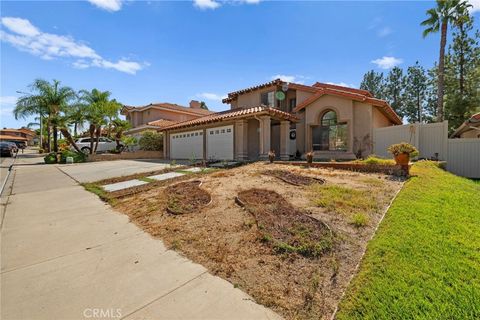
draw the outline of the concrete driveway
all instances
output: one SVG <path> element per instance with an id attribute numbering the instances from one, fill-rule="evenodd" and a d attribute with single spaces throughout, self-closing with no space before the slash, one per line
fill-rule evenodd
<path id="1" fill-rule="evenodd" d="M 130 175 L 132 174 L 160 170 L 171 167 L 169 160 L 156 160 L 150 159 L 148 160 L 124 160 L 106 161 L 82 163 L 77 164 L 61 165 L 58 166 L 62 171 L 77 181 L 81 183 L 97 181 L 110 178 Z M 177 161 L 176 165 L 188 164 L 188 161 Z"/>
<path id="2" fill-rule="evenodd" d="M 279 319 L 278 315 L 253 301 L 249 296 L 226 281 L 212 275 L 203 267 L 166 248 L 161 241 L 154 239 L 131 223 L 125 215 L 119 214 L 92 194 L 86 191 L 62 171 L 66 171 L 80 181 L 90 181 L 110 177 L 116 172 L 130 174 L 137 170 L 155 170 L 166 164 L 116 161 L 109 163 L 102 162 L 64 167 L 52 165 L 20 166 L 15 169 L 13 187 L 6 206 L 1 232 L 1 319 L 90 319 L 94 318 L 111 319 Z"/>

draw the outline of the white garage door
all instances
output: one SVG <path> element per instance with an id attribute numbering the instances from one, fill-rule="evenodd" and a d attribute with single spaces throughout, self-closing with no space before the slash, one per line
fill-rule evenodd
<path id="1" fill-rule="evenodd" d="M 199 131 L 192 131 L 188 132 L 176 133 L 170 135 L 170 159 L 203 159 L 203 131 L 201 130 Z"/>
<path id="2" fill-rule="evenodd" d="M 206 129 L 207 141 L 207 159 L 222 160 L 233 160 L 233 125 L 225 126 L 213 128 Z"/>

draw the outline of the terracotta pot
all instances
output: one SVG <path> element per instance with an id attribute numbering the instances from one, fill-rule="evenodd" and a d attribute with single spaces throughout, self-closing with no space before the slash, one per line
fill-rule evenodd
<path id="1" fill-rule="evenodd" d="M 395 155 L 394 158 L 396 162 L 396 164 L 400 165 L 405 166 L 409 164 L 410 157 L 408 153 L 400 153 L 402 154 Z"/>

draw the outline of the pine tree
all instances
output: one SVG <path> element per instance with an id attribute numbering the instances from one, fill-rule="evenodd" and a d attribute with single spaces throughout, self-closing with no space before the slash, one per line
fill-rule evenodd
<path id="1" fill-rule="evenodd" d="M 378 73 L 373 70 L 371 70 L 364 74 L 363 79 L 360 85 L 360 89 L 369 91 L 374 97 L 379 99 L 383 99 L 385 98 L 384 91 L 385 93 L 385 88 L 384 77 L 383 73 Z"/>
<path id="2" fill-rule="evenodd" d="M 393 67 L 388 74 L 385 80 L 384 90 L 384 94 L 386 99 L 394 110 L 400 117 L 404 117 L 404 108 L 403 99 L 405 82 L 405 78 L 403 74 L 403 70 L 398 67 Z"/>
<path id="3" fill-rule="evenodd" d="M 405 102 L 405 116 L 410 123 L 419 122 L 426 122 L 429 118 L 424 109 L 426 103 L 428 83 L 428 79 L 425 70 L 417 61 L 415 65 L 408 67 L 407 72 L 405 90 L 403 98 Z"/>
<path id="4" fill-rule="evenodd" d="M 446 117 L 449 121 L 449 127 L 452 130 L 460 125 L 473 114 L 475 109 L 480 103 L 480 98 L 479 94 L 480 86 L 480 78 L 479 76 L 480 62 L 479 31 L 472 35 L 473 29 L 473 18 L 470 17 L 457 25 L 457 30 L 453 34 L 453 41 L 449 48 L 446 58 L 445 82 L 446 86 L 445 91 L 445 113 Z"/>

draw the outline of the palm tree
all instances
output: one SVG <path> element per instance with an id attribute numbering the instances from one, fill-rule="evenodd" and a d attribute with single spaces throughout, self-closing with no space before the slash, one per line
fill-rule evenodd
<path id="1" fill-rule="evenodd" d="M 437 121 L 442 122 L 444 117 L 443 112 L 444 78 L 445 62 L 445 50 L 447 38 L 448 24 L 456 24 L 458 20 L 468 14 L 467 8 L 472 7 L 465 0 L 437 0 L 437 6 L 426 11 L 428 18 L 420 24 L 427 27 L 423 32 L 423 37 L 436 32 L 441 31 L 439 60 L 438 67 L 438 76 Z"/>
<path id="2" fill-rule="evenodd" d="M 113 100 L 109 99 L 111 94 L 108 90 L 103 92 L 97 89 L 90 91 L 84 90 L 80 91 L 80 98 L 84 104 L 86 113 L 85 114 L 85 118 L 89 123 L 90 143 L 89 154 L 94 154 L 97 149 L 102 130 L 102 126 L 107 125 L 113 119 L 117 117 L 118 113 L 121 108 L 121 104 L 114 99 Z M 94 137 L 95 139 L 95 146 L 94 143 Z"/>
<path id="3" fill-rule="evenodd" d="M 40 117 L 47 117 L 48 129 L 48 147 L 50 152 L 50 127 L 52 127 L 54 152 L 58 152 L 58 144 L 57 140 L 58 136 L 58 128 L 57 124 L 60 116 L 60 112 L 66 108 L 72 99 L 76 97 L 75 91 L 69 87 L 64 87 L 60 86 L 60 81 L 54 79 L 51 83 L 42 79 L 37 79 L 30 85 L 31 93 L 27 93 L 18 99 L 14 112 L 13 110 L 16 120 L 18 117 L 25 118 L 31 115 L 40 115 Z"/>
<path id="4" fill-rule="evenodd" d="M 114 137 L 116 142 L 117 148 L 118 151 L 120 149 L 121 139 L 123 135 L 124 131 L 125 131 L 131 128 L 131 125 L 129 121 L 120 119 L 117 118 L 112 121 Z"/>

